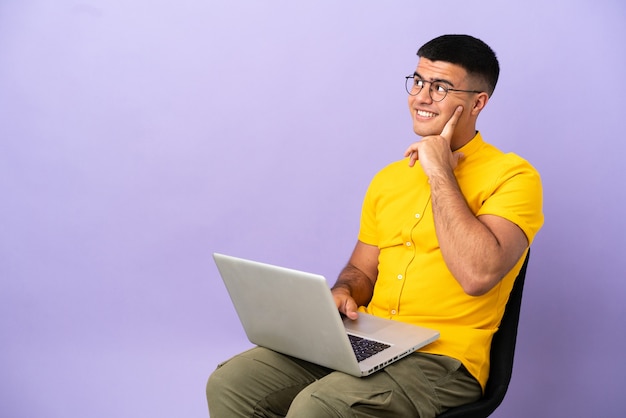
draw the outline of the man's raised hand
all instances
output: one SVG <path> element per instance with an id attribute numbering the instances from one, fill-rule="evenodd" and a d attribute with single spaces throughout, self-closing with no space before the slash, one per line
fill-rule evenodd
<path id="1" fill-rule="evenodd" d="M 427 175 L 436 169 L 444 167 L 447 165 L 453 170 L 462 156 L 460 153 L 452 153 L 451 148 L 451 141 L 458 121 L 463 111 L 463 106 L 458 106 L 455 111 L 445 125 L 440 135 L 432 135 L 424 137 L 419 141 L 415 142 L 408 147 L 404 154 L 405 157 L 409 157 L 409 166 L 413 167 L 418 159 Z"/>

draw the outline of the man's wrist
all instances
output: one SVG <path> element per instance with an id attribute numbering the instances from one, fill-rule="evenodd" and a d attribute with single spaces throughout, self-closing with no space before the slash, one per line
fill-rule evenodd
<path id="1" fill-rule="evenodd" d="M 335 283 L 331 289 L 332 292 L 344 292 L 348 295 L 351 295 L 352 291 L 351 287 L 349 284 L 345 283 Z"/>

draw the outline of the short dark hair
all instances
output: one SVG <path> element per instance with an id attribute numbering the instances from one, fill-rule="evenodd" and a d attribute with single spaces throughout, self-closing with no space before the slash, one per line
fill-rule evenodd
<path id="1" fill-rule="evenodd" d="M 491 96 L 495 88 L 499 74 L 499 64 L 495 53 L 488 45 L 479 39 L 468 35 L 443 35 L 431 40 L 425 44 L 418 50 L 417 55 L 432 61 L 443 61 L 458 65 L 465 69 L 469 75 L 477 77 L 485 83 L 487 88 L 487 93 Z"/>

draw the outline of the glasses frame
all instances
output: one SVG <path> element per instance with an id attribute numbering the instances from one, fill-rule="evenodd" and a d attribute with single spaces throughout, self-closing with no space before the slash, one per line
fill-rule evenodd
<path id="1" fill-rule="evenodd" d="M 425 84 L 426 83 L 430 83 L 430 86 L 428 90 L 430 98 L 435 102 L 440 102 L 444 100 L 447 96 L 448 92 L 452 91 L 453 92 L 476 93 L 482 93 L 482 91 L 457 89 L 450 87 L 446 86 L 445 83 L 439 80 L 431 81 L 424 80 L 420 78 L 420 81 Z M 416 74 L 405 76 L 405 88 L 408 94 L 412 96 L 417 96 L 421 92 L 424 87 L 424 84 L 414 95 L 411 92 L 416 84 L 414 79 L 420 77 Z M 432 96 L 432 87 L 433 83 L 441 83 L 445 90 L 445 94 L 441 99 L 437 100 Z M 411 88 L 409 88 L 409 80 L 411 80 Z"/>

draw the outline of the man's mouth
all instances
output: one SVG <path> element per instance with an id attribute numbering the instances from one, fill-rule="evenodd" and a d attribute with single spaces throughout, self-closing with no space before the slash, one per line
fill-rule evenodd
<path id="1" fill-rule="evenodd" d="M 417 115 L 424 118 L 432 118 L 436 116 L 436 114 L 432 112 L 428 112 L 423 110 L 416 110 Z"/>

